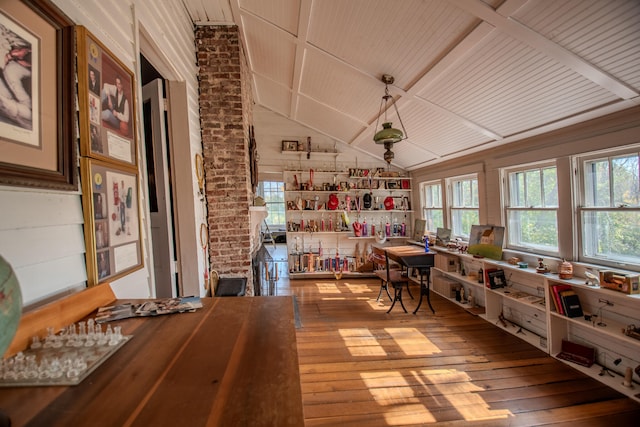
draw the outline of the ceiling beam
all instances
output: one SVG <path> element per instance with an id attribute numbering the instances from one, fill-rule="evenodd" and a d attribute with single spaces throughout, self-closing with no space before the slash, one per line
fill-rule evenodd
<path id="1" fill-rule="evenodd" d="M 556 43 L 548 39 L 511 17 L 502 15 L 485 3 L 479 0 L 447 0 L 463 10 L 476 16 L 492 25 L 497 29 L 513 38 L 526 44 L 568 68 L 580 74 L 584 77 L 614 94 L 622 99 L 629 99 L 637 97 L 639 93 L 604 71 Z"/>
<path id="2" fill-rule="evenodd" d="M 305 56 L 311 13 L 312 0 L 301 0 L 298 21 L 298 26 L 296 40 L 296 45 L 291 92 L 290 110 L 289 117 L 294 120 L 297 118 L 297 114 L 299 99 L 300 87 L 304 65 Z"/>

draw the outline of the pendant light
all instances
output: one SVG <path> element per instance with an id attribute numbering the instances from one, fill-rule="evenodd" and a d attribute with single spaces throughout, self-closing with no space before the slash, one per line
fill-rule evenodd
<path id="1" fill-rule="evenodd" d="M 385 84 L 385 93 L 382 98 L 376 126 L 377 130 L 380 119 L 384 112 L 384 119 L 381 130 L 377 131 L 373 138 L 375 143 L 383 145 L 386 150 L 384 154 L 384 159 L 389 165 L 394 158 L 394 154 L 391 150 L 394 144 L 399 142 L 407 138 L 405 128 L 395 103 L 392 97 L 389 93 L 388 86 L 389 85 L 394 83 L 394 77 L 387 74 L 383 74 L 381 81 Z M 392 123 L 387 118 L 388 105 L 389 101 L 394 108 L 402 129 L 403 130 L 397 129 L 392 127 Z"/>

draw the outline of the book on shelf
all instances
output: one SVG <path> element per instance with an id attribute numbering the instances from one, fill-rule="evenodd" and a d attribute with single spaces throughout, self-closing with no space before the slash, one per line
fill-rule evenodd
<path id="1" fill-rule="evenodd" d="M 583 317 L 583 311 L 580 303 L 579 296 L 575 292 L 571 291 L 565 291 L 561 293 L 561 299 L 565 315 L 570 318 L 579 317 Z"/>
<path id="2" fill-rule="evenodd" d="M 560 296 L 560 292 L 572 290 L 571 285 L 563 284 L 557 284 L 555 285 L 550 285 L 550 288 L 552 296 L 553 303 L 557 313 L 565 315 Z"/>

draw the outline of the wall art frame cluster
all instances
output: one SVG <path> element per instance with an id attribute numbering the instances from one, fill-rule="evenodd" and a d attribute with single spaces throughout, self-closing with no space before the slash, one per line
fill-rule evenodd
<path id="1" fill-rule="evenodd" d="M 143 267 L 138 163 L 137 158 L 136 125 L 135 80 L 133 73 L 104 45 L 83 26 L 76 26 L 79 119 L 81 170 L 88 284 L 92 286 L 117 279 Z"/>

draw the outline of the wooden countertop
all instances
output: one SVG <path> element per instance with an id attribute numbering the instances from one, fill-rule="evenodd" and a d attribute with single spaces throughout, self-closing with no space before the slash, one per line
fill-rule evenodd
<path id="1" fill-rule="evenodd" d="M 208 426 L 304 426 L 292 297 L 238 297 L 234 298 L 203 298 L 204 307 L 195 312 L 114 321 L 112 325 L 122 325 L 123 333 L 134 337 L 77 386 L 0 388 L 0 409 L 10 416 L 14 426 L 30 425 L 63 426 L 140 426 L 163 425 Z"/>

